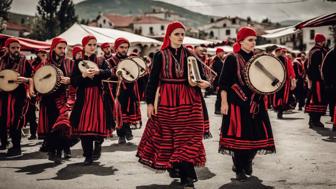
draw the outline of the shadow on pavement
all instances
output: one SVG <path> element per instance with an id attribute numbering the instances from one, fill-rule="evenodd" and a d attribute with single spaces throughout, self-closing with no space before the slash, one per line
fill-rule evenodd
<path id="1" fill-rule="evenodd" d="M 48 179 L 38 179 L 38 181 L 41 180 L 68 180 L 77 178 L 83 175 L 88 175 L 107 176 L 114 175 L 116 171 L 118 171 L 119 170 L 113 167 L 114 166 L 109 167 L 105 167 L 101 166 L 98 162 L 94 162 L 92 165 L 88 166 L 84 166 L 83 163 L 77 163 L 69 164 L 65 167 L 61 169 L 56 173 L 56 177 L 55 177 Z"/>
<path id="2" fill-rule="evenodd" d="M 315 131 L 319 134 L 324 137 L 329 137 L 327 138 L 322 139 L 322 141 L 329 142 L 335 142 L 336 144 L 336 132 L 335 132 L 328 128 L 324 128 L 315 127 L 311 128 L 311 129 Z"/>
<path id="3" fill-rule="evenodd" d="M 183 189 L 183 185 L 182 187 L 179 182 L 177 181 L 179 180 L 175 180 L 168 185 L 159 185 L 155 184 L 144 186 L 137 186 L 136 189 Z"/>
<path id="4" fill-rule="evenodd" d="M 243 182 L 235 180 L 236 179 L 231 179 L 231 182 L 224 185 L 219 188 L 220 189 L 274 189 L 274 187 L 272 186 L 267 186 L 262 184 L 263 181 L 258 178 L 259 177 L 252 176 L 251 177 L 247 179 L 247 180 Z"/>
<path id="5" fill-rule="evenodd" d="M 288 117 L 284 117 L 280 120 L 303 120 L 304 118 Z"/>
<path id="6" fill-rule="evenodd" d="M 23 167 L 2 167 L 5 168 L 9 168 L 18 169 L 18 170 L 14 172 L 21 173 L 27 173 L 25 174 L 30 175 L 39 174 L 43 172 L 47 169 L 49 168 L 53 168 L 57 166 L 58 165 L 52 162 L 47 162 L 49 163 L 37 164 L 31 165 Z"/>
<path id="7" fill-rule="evenodd" d="M 206 180 L 210 179 L 215 176 L 217 175 L 213 173 L 209 170 L 209 168 L 207 167 L 199 167 L 201 168 L 196 167 L 195 169 L 197 173 L 198 180 Z"/>

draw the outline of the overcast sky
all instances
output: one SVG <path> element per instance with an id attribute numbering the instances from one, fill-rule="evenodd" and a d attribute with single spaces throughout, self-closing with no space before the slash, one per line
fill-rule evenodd
<path id="1" fill-rule="evenodd" d="M 159 0 L 165 2 L 174 4 L 200 13 L 218 16 L 239 16 L 246 19 L 249 15 L 254 20 L 260 21 L 265 18 L 269 18 L 273 21 L 294 20 L 304 20 L 327 13 L 336 12 L 336 3 L 327 2 L 324 0 Z M 13 0 L 12 8 L 11 11 L 24 14 L 34 15 L 36 11 L 36 7 L 38 0 Z M 75 4 L 84 0 L 73 0 Z"/>

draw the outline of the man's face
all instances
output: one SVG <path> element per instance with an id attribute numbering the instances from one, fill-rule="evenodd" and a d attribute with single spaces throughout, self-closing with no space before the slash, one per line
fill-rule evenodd
<path id="1" fill-rule="evenodd" d="M 9 45 L 9 52 L 10 56 L 17 58 L 20 57 L 20 51 L 21 45 L 19 43 L 15 42 L 14 42 L 10 44 Z"/>
<path id="2" fill-rule="evenodd" d="M 129 44 L 127 43 L 123 43 L 120 45 L 119 46 L 116 50 L 116 52 L 122 55 L 123 56 L 127 56 L 127 53 L 129 48 Z"/>
<path id="3" fill-rule="evenodd" d="M 38 52 L 37 55 L 41 60 L 45 60 L 47 57 L 47 53 L 45 52 Z"/>
<path id="4" fill-rule="evenodd" d="M 111 48 L 109 47 L 105 47 L 107 48 L 102 48 L 102 50 L 104 53 L 104 55 L 110 55 L 111 53 Z"/>
<path id="5" fill-rule="evenodd" d="M 197 47 L 195 50 L 196 55 L 199 57 L 204 57 L 205 56 L 207 51 L 206 50 L 204 47 Z"/>
<path id="6" fill-rule="evenodd" d="M 54 50 L 55 54 L 59 57 L 64 57 L 65 55 L 65 50 L 67 46 L 65 43 L 61 43 L 57 44 Z"/>

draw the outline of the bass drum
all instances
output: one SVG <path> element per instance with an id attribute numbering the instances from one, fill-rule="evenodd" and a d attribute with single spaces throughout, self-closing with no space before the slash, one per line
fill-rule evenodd
<path id="1" fill-rule="evenodd" d="M 34 86 L 37 92 L 41 94 L 49 94 L 55 92 L 61 85 L 60 80 L 61 82 L 61 76 L 63 76 L 63 71 L 58 68 L 52 65 L 45 65 L 37 70 L 34 75 L 33 79 L 34 83 Z"/>
<path id="2" fill-rule="evenodd" d="M 139 73 L 140 73 L 138 64 L 134 61 L 131 59 L 125 59 L 118 63 L 117 68 L 117 72 L 116 70 L 117 75 L 121 76 L 123 80 L 124 80 L 129 83 L 133 82 L 139 78 Z"/>
<path id="3" fill-rule="evenodd" d="M 245 68 L 244 74 L 244 78 L 247 85 L 251 90 L 259 94 L 266 95 L 273 94 L 280 90 L 284 86 L 286 79 L 286 71 L 285 67 L 281 61 L 274 56 L 270 55 L 261 54 L 254 57 L 248 62 Z"/>

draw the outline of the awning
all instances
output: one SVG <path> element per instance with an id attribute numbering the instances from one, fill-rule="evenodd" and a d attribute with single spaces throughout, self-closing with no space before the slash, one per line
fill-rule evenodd
<path id="1" fill-rule="evenodd" d="M 18 39 L 21 45 L 21 50 L 30 51 L 35 51 L 39 49 L 43 49 L 46 50 L 50 49 L 50 43 L 48 42 L 41 41 L 29 39 L 28 38 L 16 37 L 14 38 Z M 12 36 L 6 35 L 4 34 L 0 34 L 0 39 L 3 45 L 7 38 L 14 37 Z"/>

